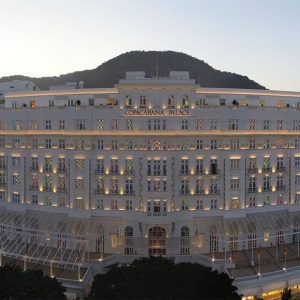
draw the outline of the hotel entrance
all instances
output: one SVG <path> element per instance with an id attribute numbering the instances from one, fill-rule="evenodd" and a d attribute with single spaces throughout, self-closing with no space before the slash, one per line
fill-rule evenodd
<path id="1" fill-rule="evenodd" d="M 150 228 L 148 232 L 149 242 L 149 256 L 161 256 L 166 255 L 166 231 L 164 228 L 157 226 Z"/>

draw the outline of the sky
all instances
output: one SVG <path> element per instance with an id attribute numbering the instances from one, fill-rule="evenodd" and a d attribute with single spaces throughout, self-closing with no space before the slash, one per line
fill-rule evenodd
<path id="1" fill-rule="evenodd" d="M 136 50 L 172 50 L 186 53 L 204 61 L 216 69 L 245 75 L 270 89 L 300 91 L 300 0 L 125 0 L 0 0 L 0 77 L 18 74 L 37 77 L 58 75 L 70 72 L 94 68 L 106 61 L 125 52 Z"/>

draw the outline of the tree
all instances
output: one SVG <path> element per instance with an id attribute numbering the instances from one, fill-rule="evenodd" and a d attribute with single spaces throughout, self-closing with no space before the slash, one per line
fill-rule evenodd
<path id="1" fill-rule="evenodd" d="M 89 300 L 96 299 L 241 299 L 237 292 L 237 288 L 232 285 L 232 280 L 226 273 L 219 273 L 199 264 L 189 263 L 185 263 L 175 264 L 173 260 L 160 257 L 151 257 L 133 261 L 132 265 L 119 267 L 115 266 L 109 270 L 106 274 L 99 274 L 95 276 L 88 298 Z"/>
<path id="2" fill-rule="evenodd" d="M 281 300 L 288 300 L 292 298 L 292 292 L 291 288 L 284 288 L 284 289 L 281 296 Z"/>
<path id="3" fill-rule="evenodd" d="M 28 270 L 24 272 L 18 266 L 11 264 L 7 264 L 0 268 L 0 299 L 15 299 L 13 300 L 29 299 L 36 300 L 40 299 L 47 300 L 54 299 L 63 300 L 67 297 L 64 295 L 65 289 L 55 278 L 51 278 L 48 276 L 44 276 L 42 270 Z"/>

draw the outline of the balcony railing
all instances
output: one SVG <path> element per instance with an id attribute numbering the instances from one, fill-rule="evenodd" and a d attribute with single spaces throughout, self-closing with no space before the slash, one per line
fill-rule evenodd
<path id="1" fill-rule="evenodd" d="M 263 187 L 262 191 L 265 192 L 271 192 L 272 191 L 271 187 Z"/>
<path id="2" fill-rule="evenodd" d="M 38 166 L 31 166 L 30 169 L 30 171 L 38 171 L 39 170 Z"/>
<path id="3" fill-rule="evenodd" d="M 48 192 L 52 192 L 53 190 L 53 188 L 48 186 L 43 186 L 43 191 Z"/>
<path id="4" fill-rule="evenodd" d="M 57 189 L 57 193 L 67 193 L 67 189 L 64 187 L 58 187 Z"/>
<path id="5" fill-rule="evenodd" d="M 45 167 L 44 170 L 44 172 L 52 172 L 53 170 L 53 168 L 51 167 Z"/>
<path id="6" fill-rule="evenodd" d="M 285 191 L 285 185 L 278 185 L 280 186 L 276 186 L 276 191 Z"/>
<path id="7" fill-rule="evenodd" d="M 115 169 L 110 169 L 110 174 L 113 175 L 118 175 L 119 173 L 119 169 L 117 168 Z"/>
<path id="8" fill-rule="evenodd" d="M 264 173 L 268 173 L 272 172 L 272 168 L 270 167 L 264 167 L 266 168 L 262 168 L 262 172 Z"/>
<path id="9" fill-rule="evenodd" d="M 135 192 L 133 191 L 125 191 L 124 196 L 135 196 Z"/>
<path id="10" fill-rule="evenodd" d="M 220 190 L 215 189 L 211 189 L 210 192 L 211 195 L 220 195 Z"/>
<path id="11" fill-rule="evenodd" d="M 96 194 L 94 195 L 104 195 L 105 193 L 104 189 L 95 189 L 94 193 Z"/>
<path id="12" fill-rule="evenodd" d="M 64 167 L 60 168 L 60 166 L 57 170 L 58 173 L 66 173 L 67 172 L 67 168 L 62 168 Z"/>
<path id="13" fill-rule="evenodd" d="M 248 173 L 257 173 L 258 172 L 258 168 L 249 167 L 248 169 Z"/>
<path id="14" fill-rule="evenodd" d="M 104 175 L 105 174 L 104 169 L 95 169 L 95 175 Z"/>
<path id="15" fill-rule="evenodd" d="M 277 166 L 276 168 L 276 172 L 285 172 L 286 170 L 287 169 L 283 166 Z"/>
<path id="16" fill-rule="evenodd" d="M 0 170 L 6 170 L 6 165 L 5 164 L 1 164 L 0 166 Z"/>
<path id="17" fill-rule="evenodd" d="M 249 187 L 248 189 L 248 193 L 256 193 L 258 191 L 257 187 Z"/>
<path id="18" fill-rule="evenodd" d="M 37 185 L 30 185 L 30 190 L 33 191 L 38 191 L 39 190 L 39 186 Z"/>

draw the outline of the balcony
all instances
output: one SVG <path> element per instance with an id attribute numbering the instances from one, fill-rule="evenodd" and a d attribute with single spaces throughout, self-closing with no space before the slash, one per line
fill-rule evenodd
<path id="1" fill-rule="evenodd" d="M 94 191 L 95 195 L 104 195 L 105 193 L 104 189 L 95 189 Z"/>
<path id="2" fill-rule="evenodd" d="M 272 190 L 272 188 L 270 187 L 263 187 L 262 191 L 265 192 L 271 192 Z"/>
<path id="3" fill-rule="evenodd" d="M 189 170 L 183 170 L 185 171 L 180 170 L 179 172 L 179 176 L 188 176 L 189 174 Z"/>
<path id="4" fill-rule="evenodd" d="M 53 168 L 51 167 L 45 167 L 44 170 L 44 172 L 53 172 Z"/>
<path id="5" fill-rule="evenodd" d="M 67 168 L 62 167 L 58 167 L 60 168 L 57 168 L 57 173 L 66 173 L 67 172 Z"/>
<path id="6" fill-rule="evenodd" d="M 38 166 L 31 166 L 30 169 L 30 171 L 34 172 L 38 172 L 39 170 Z"/>
<path id="7" fill-rule="evenodd" d="M 132 176 L 136 175 L 135 174 L 134 170 L 125 170 L 125 175 Z"/>
<path id="8" fill-rule="evenodd" d="M 200 189 L 195 191 L 195 195 L 205 195 L 205 190 L 204 189 Z"/>
<path id="9" fill-rule="evenodd" d="M 276 168 L 276 172 L 285 172 L 286 170 L 287 169 L 283 166 L 277 166 Z"/>
<path id="10" fill-rule="evenodd" d="M 118 189 L 112 190 L 110 188 L 109 193 L 111 195 L 119 195 L 119 190 Z"/>
<path id="11" fill-rule="evenodd" d="M 257 193 L 258 190 L 257 187 L 249 187 L 248 189 L 248 193 Z"/>
<path id="12" fill-rule="evenodd" d="M 119 175 L 119 169 L 117 168 L 113 169 L 110 169 L 110 175 Z"/>
<path id="13" fill-rule="evenodd" d="M 125 191 L 124 196 L 135 196 L 135 192 L 133 191 Z"/>
<path id="14" fill-rule="evenodd" d="M 33 191 L 39 191 L 39 186 L 37 185 L 30 185 L 30 190 Z"/>
<path id="15" fill-rule="evenodd" d="M 104 169 L 95 169 L 95 170 L 94 174 L 97 175 L 104 175 L 105 174 Z"/>
<path id="16" fill-rule="evenodd" d="M 258 168 L 249 167 L 248 169 L 248 173 L 257 173 L 258 172 Z"/>
<path id="17" fill-rule="evenodd" d="M 276 191 L 285 191 L 285 185 L 278 185 L 280 186 L 276 186 Z"/>
<path id="18" fill-rule="evenodd" d="M 270 167 L 264 167 L 263 169 L 262 167 L 262 172 L 265 173 L 271 173 L 272 172 L 272 168 Z"/>
<path id="19" fill-rule="evenodd" d="M 198 170 L 198 172 L 196 169 L 195 174 L 196 175 L 204 175 L 204 170 L 202 169 Z"/>
<path id="20" fill-rule="evenodd" d="M 210 191 L 210 195 L 220 195 L 220 190 L 216 189 L 211 189 Z"/>
<path id="21" fill-rule="evenodd" d="M 64 187 L 58 187 L 57 189 L 57 193 L 67 193 L 67 189 Z"/>
<path id="22" fill-rule="evenodd" d="M 52 192 L 53 190 L 54 189 L 50 186 L 43 186 L 43 191 L 48 192 Z"/>
<path id="23" fill-rule="evenodd" d="M 210 169 L 209 171 L 209 175 L 220 175 L 220 169 Z"/>

